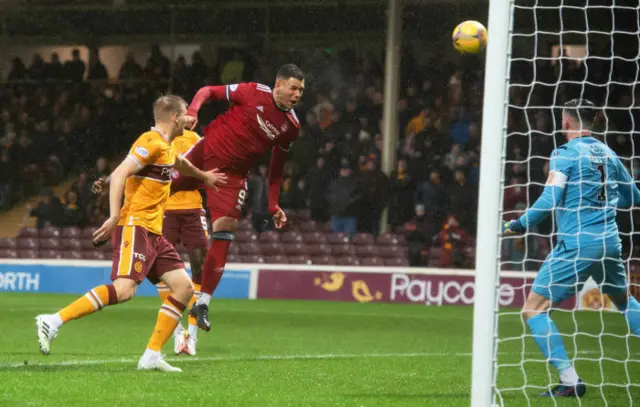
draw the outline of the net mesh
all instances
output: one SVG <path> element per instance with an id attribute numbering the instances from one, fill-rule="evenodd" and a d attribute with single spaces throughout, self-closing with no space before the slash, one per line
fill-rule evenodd
<path id="1" fill-rule="evenodd" d="M 640 72 L 640 9 L 638 2 L 606 1 L 541 1 L 519 0 L 512 2 L 511 50 L 508 89 L 508 110 L 503 161 L 504 165 L 502 219 L 515 219 L 540 196 L 548 175 L 550 153 L 565 141 L 561 128 L 562 105 L 575 98 L 586 98 L 601 107 L 593 129 L 619 156 L 634 178 L 640 174 L 637 157 L 640 143 L 636 141 L 639 119 L 640 89 L 637 85 Z M 589 280 L 575 298 L 553 307 L 551 315 L 562 336 L 567 353 L 587 387 L 587 397 L 577 401 L 578 405 L 635 406 L 640 404 L 640 339 L 631 333 L 625 320 L 608 298 L 602 295 L 594 281 Z M 559 375 L 535 344 L 520 309 L 500 308 L 498 303 L 494 379 L 497 405 L 539 405 L 538 394 L 559 383 Z M 551 216 L 524 235 L 503 237 L 501 244 L 501 276 L 520 274 L 518 288 L 523 300 L 545 258 L 556 242 L 555 218 Z M 619 210 L 616 215 L 623 246 L 623 257 L 630 283 L 629 291 L 640 299 L 640 245 L 634 244 L 639 217 L 631 210 Z M 562 405 L 561 400 L 553 399 L 550 405 Z"/>

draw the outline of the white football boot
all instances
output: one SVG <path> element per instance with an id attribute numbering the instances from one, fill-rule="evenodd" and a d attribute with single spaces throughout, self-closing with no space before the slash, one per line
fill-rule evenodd
<path id="1" fill-rule="evenodd" d="M 137 367 L 138 370 L 155 370 L 163 372 L 182 372 L 182 369 L 172 366 L 164 360 L 164 355 L 160 354 L 153 356 L 147 356 L 145 353 L 140 360 Z"/>
<path id="2" fill-rule="evenodd" d="M 176 328 L 173 335 L 174 339 L 174 352 L 177 356 L 182 353 L 186 347 L 186 336 L 188 335 L 187 331 L 183 328 L 181 324 Z"/>
<path id="3" fill-rule="evenodd" d="M 194 356 L 196 355 L 196 346 L 197 338 L 193 336 L 189 335 L 187 331 L 185 331 L 186 343 L 186 345 L 184 349 L 183 348 L 183 353 L 187 355 Z"/>
<path id="4" fill-rule="evenodd" d="M 58 329 L 52 321 L 53 315 L 41 314 L 43 315 L 39 315 L 35 318 L 36 322 L 37 336 L 41 353 L 45 355 L 49 355 L 52 341 L 54 340 L 58 333 Z"/>

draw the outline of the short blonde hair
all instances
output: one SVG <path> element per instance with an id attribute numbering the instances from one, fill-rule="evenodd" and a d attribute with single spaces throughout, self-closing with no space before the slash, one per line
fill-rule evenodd
<path id="1" fill-rule="evenodd" d="M 166 120 L 170 118 L 173 114 L 178 114 L 187 108 L 187 104 L 185 100 L 179 96 L 175 95 L 165 95 L 159 97 L 153 104 L 153 108 L 154 120 L 159 121 Z"/>

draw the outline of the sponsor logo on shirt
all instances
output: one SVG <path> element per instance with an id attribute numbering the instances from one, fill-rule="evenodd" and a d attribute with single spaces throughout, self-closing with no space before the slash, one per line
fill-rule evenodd
<path id="1" fill-rule="evenodd" d="M 263 119 L 258 113 L 256 116 L 261 129 L 265 132 L 266 135 L 269 139 L 274 140 L 280 133 L 276 127 L 276 126 L 271 123 L 267 120 Z"/>
<path id="2" fill-rule="evenodd" d="M 149 154 L 148 150 L 147 150 L 143 147 L 139 146 L 137 147 L 136 147 L 134 151 L 139 155 L 146 158 Z"/>

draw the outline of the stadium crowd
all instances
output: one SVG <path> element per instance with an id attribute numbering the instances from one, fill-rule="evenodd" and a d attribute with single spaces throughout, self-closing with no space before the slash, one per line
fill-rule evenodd
<path id="1" fill-rule="evenodd" d="M 108 73 L 95 52 L 88 68 L 75 52 L 72 60 L 63 62 L 54 53 L 48 62 L 36 54 L 28 67 L 16 58 L 7 82 L 0 87 L 0 208 L 7 209 L 21 199 L 34 194 L 46 195 L 46 200 L 30 213 L 38 219 L 38 227 L 98 225 L 109 211 L 106 195 L 92 196 L 89 186 L 96 177 L 109 173 L 108 159 L 125 152 L 133 138 L 149 126 L 149 107 L 155 98 L 169 89 L 189 100 L 202 84 L 256 81 L 271 85 L 274 68 L 285 62 L 298 63 L 308 74 L 307 92 L 296 112 L 302 123 L 300 137 L 291 150 L 281 194 L 281 208 L 291 211 L 308 210 L 311 219 L 336 232 L 377 234 L 384 209 L 388 209 L 388 221 L 393 231 L 404 236 L 409 264 L 417 266 L 472 267 L 474 260 L 483 82 L 483 65 L 469 61 L 460 67 L 444 62 L 427 69 L 418 65 L 410 53 L 403 52 L 396 167 L 388 176 L 380 170 L 382 141 L 383 69 L 379 56 L 348 50 L 335 54 L 320 50 L 270 55 L 234 55 L 216 66 L 208 66 L 198 51 L 192 55 L 190 65 L 182 55 L 173 64 L 154 46 L 144 67 L 130 55 L 116 75 L 118 80 L 107 81 Z M 548 157 L 560 135 L 552 130 L 554 110 L 526 109 L 522 107 L 553 102 L 553 90 L 534 85 L 533 100 L 525 87 L 511 87 L 507 153 L 508 161 L 504 205 L 513 217 L 537 197 L 548 171 Z M 257 233 L 271 229 L 267 208 L 267 158 L 249 177 L 249 203 L 244 209 Z M 505 268 L 522 270 L 545 257 L 551 239 L 531 236 L 507 241 Z M 55 197 L 49 189 L 73 173 L 78 179 L 63 197 Z M 200 123 L 206 123 L 225 107 L 214 105 L 202 110 Z M 613 140 L 616 151 L 625 151 L 631 138 L 619 136 Z M 538 67 L 537 75 L 553 77 L 559 69 L 546 65 Z M 516 68 L 515 81 L 530 82 L 526 69 Z M 561 89 L 556 105 L 569 98 L 575 89 Z M 550 219 L 540 230 L 540 235 L 550 235 L 552 228 Z M 577 65 L 563 75 L 581 76 Z M 621 90 L 620 100 L 608 101 L 610 106 L 629 96 Z"/>

